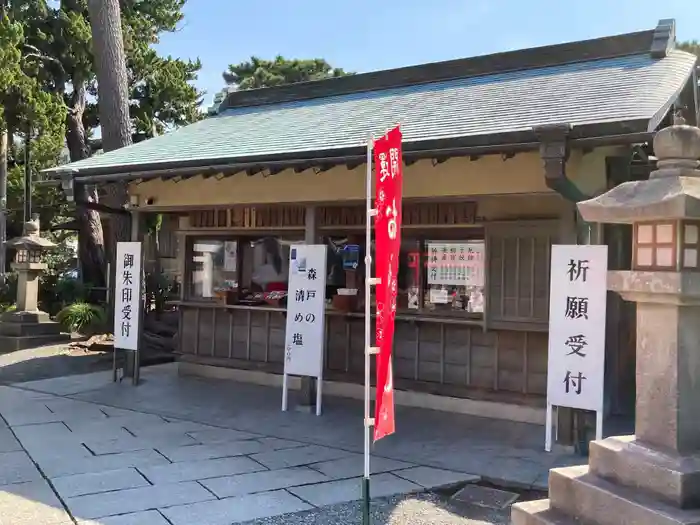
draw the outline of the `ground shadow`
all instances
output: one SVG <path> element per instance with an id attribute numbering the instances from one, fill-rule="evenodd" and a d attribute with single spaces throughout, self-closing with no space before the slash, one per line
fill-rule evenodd
<path id="1" fill-rule="evenodd" d="M 31 349 L 29 350 L 0 355 L 0 384 L 10 384 L 92 373 L 111 369 L 113 357 L 111 353 L 62 353 L 42 354 L 40 349 Z M 142 357 L 142 367 L 171 362 L 175 360 L 174 354 L 147 356 Z"/>

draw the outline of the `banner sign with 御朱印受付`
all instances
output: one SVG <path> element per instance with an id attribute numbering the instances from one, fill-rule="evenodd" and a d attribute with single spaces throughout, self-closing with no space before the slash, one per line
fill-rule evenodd
<path id="1" fill-rule="evenodd" d="M 114 284 L 115 293 L 114 324 L 114 348 L 134 351 L 138 350 L 140 322 L 142 275 L 142 246 L 140 242 L 117 242 L 115 279 Z"/>

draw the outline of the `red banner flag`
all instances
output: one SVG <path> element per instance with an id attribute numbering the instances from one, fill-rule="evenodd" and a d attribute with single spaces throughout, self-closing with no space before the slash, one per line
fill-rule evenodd
<path id="1" fill-rule="evenodd" d="M 376 186 L 375 205 L 377 212 L 375 219 L 375 276 L 381 280 L 376 287 L 376 345 L 379 349 L 376 365 L 376 388 L 374 442 L 395 432 L 392 361 L 391 356 L 393 344 L 397 294 L 397 281 L 400 246 L 401 242 L 402 188 L 402 135 L 398 126 L 374 142 L 374 157 Z"/>

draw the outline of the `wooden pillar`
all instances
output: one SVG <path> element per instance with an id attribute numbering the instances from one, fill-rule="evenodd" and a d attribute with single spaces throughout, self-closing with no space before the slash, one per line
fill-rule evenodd
<path id="1" fill-rule="evenodd" d="M 305 220 L 305 231 L 304 240 L 305 244 L 316 244 L 319 240 L 317 218 L 317 210 L 315 206 L 310 205 L 306 207 Z M 300 406 L 308 410 L 315 408 L 316 396 L 316 381 L 314 378 L 302 376 L 301 381 L 301 387 Z"/>
<path id="2" fill-rule="evenodd" d="M 139 241 L 140 231 L 140 226 L 141 212 L 137 210 L 132 210 L 131 215 L 131 241 Z"/>
<path id="3" fill-rule="evenodd" d="M 608 292 L 608 301 L 606 331 L 606 359 L 605 363 L 606 393 L 606 415 L 623 416 L 626 424 L 634 415 L 635 402 L 636 340 L 636 302 L 623 300 L 618 293 Z M 630 270 L 632 257 L 632 227 L 627 224 L 603 224 L 604 238 L 609 250 L 609 271 Z M 633 174 L 630 164 L 630 154 L 607 157 L 606 161 L 608 185 L 608 190 L 628 180 L 648 180 L 650 168 L 645 172 L 640 169 L 641 175 Z"/>
<path id="4" fill-rule="evenodd" d="M 178 217 L 177 232 L 176 230 L 177 248 L 176 252 L 177 262 L 177 272 L 179 276 L 179 300 L 184 302 L 186 295 L 185 287 L 187 282 L 187 273 L 188 269 L 187 256 L 187 238 L 183 230 L 189 228 L 189 219 L 188 215 L 183 217 Z M 183 328 L 180 325 L 180 330 Z"/>

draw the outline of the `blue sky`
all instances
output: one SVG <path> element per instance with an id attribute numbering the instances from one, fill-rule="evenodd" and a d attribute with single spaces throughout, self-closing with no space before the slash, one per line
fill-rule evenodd
<path id="1" fill-rule="evenodd" d="M 200 58 L 204 64 L 197 85 L 207 92 L 205 105 L 224 84 L 221 75 L 229 63 L 238 63 L 254 55 L 269 59 L 281 54 L 289 58 L 324 58 L 334 66 L 357 72 L 363 72 L 578 40 L 653 28 L 660 18 L 676 18 L 679 40 L 700 39 L 700 0 L 588 0 L 584 2 L 569 0 L 282 0 L 251 1 L 247 0 L 188 0 L 185 9 L 185 19 L 176 33 L 165 35 L 159 47 L 162 53 L 183 58 Z"/>

